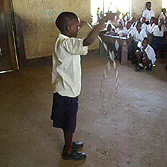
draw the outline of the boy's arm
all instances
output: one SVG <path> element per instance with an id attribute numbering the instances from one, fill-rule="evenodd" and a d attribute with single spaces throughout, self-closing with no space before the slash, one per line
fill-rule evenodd
<path id="1" fill-rule="evenodd" d="M 113 19 L 115 15 L 110 16 L 112 15 L 108 16 L 106 16 L 101 20 L 99 24 L 95 26 L 92 30 L 84 40 L 83 42 L 83 46 L 87 46 L 91 45 L 99 33 L 101 29 L 103 29 L 104 26 L 106 21 L 108 21 L 108 19 L 112 18 Z"/>

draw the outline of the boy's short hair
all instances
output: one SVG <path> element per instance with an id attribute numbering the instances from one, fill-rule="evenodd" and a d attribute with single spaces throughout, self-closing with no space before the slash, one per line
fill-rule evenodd
<path id="1" fill-rule="evenodd" d="M 60 14 L 59 15 L 56 20 L 55 23 L 58 29 L 62 32 L 64 32 L 69 24 L 71 24 L 74 19 L 78 19 L 77 15 L 75 13 L 69 12 L 63 12 Z"/>
<path id="2" fill-rule="evenodd" d="M 146 2 L 146 6 L 149 4 L 151 4 L 150 0 L 149 2 Z"/>
<path id="3" fill-rule="evenodd" d="M 149 39 L 146 37 L 142 40 L 145 41 L 146 39 L 147 43 L 149 43 Z"/>

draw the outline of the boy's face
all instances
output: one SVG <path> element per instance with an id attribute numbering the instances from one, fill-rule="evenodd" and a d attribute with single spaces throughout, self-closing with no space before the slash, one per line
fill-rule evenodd
<path id="1" fill-rule="evenodd" d="M 80 22 L 78 18 L 74 18 L 71 25 L 69 25 L 70 28 L 69 29 L 70 37 L 77 37 L 79 30 L 79 26 Z"/>
<path id="2" fill-rule="evenodd" d="M 150 22 L 153 23 L 155 22 L 155 19 L 153 18 L 151 18 Z"/>
<path id="3" fill-rule="evenodd" d="M 141 23 L 138 23 L 136 27 L 138 31 L 140 28 L 141 30 Z"/>
<path id="4" fill-rule="evenodd" d="M 130 24 L 129 21 L 126 25 L 126 28 L 129 29 L 130 28 Z"/>
<path id="5" fill-rule="evenodd" d="M 147 9 L 150 10 L 151 10 L 151 3 L 148 3 L 146 6 Z"/>
<path id="6" fill-rule="evenodd" d="M 148 44 L 147 41 L 148 40 L 144 40 L 142 44 L 144 48 L 146 48 Z"/>
<path id="7" fill-rule="evenodd" d="M 146 20 L 144 16 L 142 19 L 142 23 L 145 23 Z"/>

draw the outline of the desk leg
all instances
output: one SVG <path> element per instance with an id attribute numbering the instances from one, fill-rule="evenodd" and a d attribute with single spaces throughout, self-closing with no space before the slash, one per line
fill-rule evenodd
<path id="1" fill-rule="evenodd" d="M 128 41 L 124 40 L 122 42 L 122 47 L 121 60 L 121 64 L 123 65 L 127 63 L 128 59 L 128 47 L 127 42 Z"/>

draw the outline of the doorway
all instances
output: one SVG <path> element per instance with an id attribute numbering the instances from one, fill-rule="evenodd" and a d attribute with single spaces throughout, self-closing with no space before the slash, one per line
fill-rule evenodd
<path id="1" fill-rule="evenodd" d="M 14 36 L 13 29 L 12 12 L 13 12 L 11 7 L 12 3 L 11 0 L 0 0 L 0 72 L 5 71 L 14 70 L 18 69 L 18 64 L 17 57 L 16 53 Z"/>

